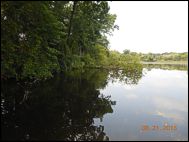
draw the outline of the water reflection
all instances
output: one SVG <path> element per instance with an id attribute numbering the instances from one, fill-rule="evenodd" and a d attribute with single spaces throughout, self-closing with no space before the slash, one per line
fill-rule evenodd
<path id="1" fill-rule="evenodd" d="M 188 70 L 188 64 L 143 64 L 143 67 L 148 69 L 149 70 L 153 69 L 154 68 L 158 69 L 171 70 Z"/>
<path id="2" fill-rule="evenodd" d="M 2 90 L 1 94 L 2 100 L 1 99 L 2 119 L 1 127 L 2 129 L 2 136 L 4 140 L 107 140 L 109 139 L 104 130 L 104 126 L 99 125 L 99 126 L 94 125 L 93 118 L 102 118 L 104 114 L 113 112 L 112 106 L 116 102 L 111 101 L 109 96 L 103 96 L 98 89 L 105 87 L 107 83 L 108 71 L 89 70 L 91 71 L 75 71 L 55 76 L 55 78 L 39 83 L 32 85 L 28 83 L 17 83 L 12 80 L 6 82 L 2 82 Z"/>
<path id="3" fill-rule="evenodd" d="M 159 69 L 151 69 L 157 67 L 149 65 L 145 67 L 149 70 L 147 72 L 141 67 L 134 68 L 134 70 L 124 69 L 126 70 L 101 70 L 97 69 L 79 70 L 75 70 L 55 75 L 54 78 L 41 82 L 36 82 L 35 84 L 27 82 L 17 82 L 14 80 L 2 81 L 1 90 L 1 120 L 2 140 L 78 140 L 76 141 L 89 140 L 132 140 L 165 139 L 169 140 L 171 139 L 163 134 L 158 133 L 149 135 L 139 133 L 138 129 L 144 122 L 155 123 L 151 120 L 157 119 L 159 124 L 165 120 L 171 122 L 183 123 L 177 127 L 183 128 L 182 137 L 186 138 L 186 128 L 184 125 L 188 123 L 185 118 L 187 110 L 185 106 L 187 105 L 185 92 L 186 88 L 186 82 L 181 71 L 167 71 Z M 179 82 L 179 85 L 172 84 L 174 81 Z M 171 92 L 173 96 L 169 96 Z M 182 96 L 178 96 L 181 94 L 185 94 Z M 178 69 L 184 69 L 179 67 Z"/>
<path id="4" fill-rule="evenodd" d="M 109 72 L 109 78 L 112 82 L 112 83 L 117 81 L 118 79 L 120 83 L 121 82 L 122 82 L 126 84 L 138 84 L 138 81 L 142 78 L 143 74 L 142 72 L 143 68 L 141 67 L 133 71 L 134 70 L 113 70 Z"/>
<path id="5" fill-rule="evenodd" d="M 119 81 L 119 79 L 113 82 L 109 82 L 106 87 L 107 88 L 100 90 L 104 95 L 108 95 L 111 91 L 111 98 L 117 102 L 114 108 L 114 113 L 110 115 L 108 114 L 104 116 L 104 121 L 100 123 L 98 119 L 95 120 L 96 124 L 105 126 L 106 133 L 110 136 L 110 140 L 123 141 L 121 140 L 134 141 L 148 141 L 153 140 L 157 141 L 178 140 L 188 140 L 188 83 L 186 71 L 176 70 L 166 70 L 152 68 L 150 71 L 142 70 L 147 72 L 142 77 L 137 84 L 126 84 Z M 176 125 L 176 130 L 171 131 L 155 130 L 146 131 L 142 131 L 142 126 L 156 127 L 162 128 L 164 124 L 168 124 L 170 126 Z"/>
<path id="6" fill-rule="evenodd" d="M 116 105 L 116 102 L 111 100 L 111 97 L 100 93 L 100 89 L 103 89 L 107 85 L 109 77 L 109 70 L 89 70 L 76 70 L 57 75 L 52 79 L 51 79 L 33 84 L 30 82 L 17 82 L 14 80 L 3 81 L 1 86 L 2 90 L 1 95 L 2 123 L 2 135 L 4 140 L 109 140 L 109 138 L 104 131 L 104 126 L 94 124 L 94 118 L 99 118 L 102 122 L 104 114 L 113 112 L 112 105 Z M 111 77 L 126 81 L 126 83 L 137 83 L 138 79 L 135 72 L 125 72 L 121 71 L 118 76 L 115 71 Z"/>

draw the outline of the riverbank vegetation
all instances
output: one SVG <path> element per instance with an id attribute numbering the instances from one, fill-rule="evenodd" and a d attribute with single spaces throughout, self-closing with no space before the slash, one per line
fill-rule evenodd
<path id="1" fill-rule="evenodd" d="M 1 48 L 2 46 L 1 55 L 1 77 L 15 77 L 19 79 L 27 77 L 32 78 L 43 78 L 50 77 L 55 72 L 86 66 L 91 66 L 97 63 L 100 59 L 102 54 L 106 54 L 108 51 L 107 47 L 108 43 L 106 35 L 111 33 L 115 26 L 114 23 L 116 16 L 109 14 L 109 7 L 107 2 L 100 2 L 92 1 L 86 2 L 80 1 L 68 2 L 70 1 L 61 2 L 57 1 L 35 2 L 19 2 L 3 1 L 1 4 Z"/>
<path id="2" fill-rule="evenodd" d="M 132 55 L 137 56 L 142 64 L 187 64 L 188 58 L 188 52 L 178 53 L 173 52 L 157 53 L 143 53 L 131 52 L 130 50 L 126 49 L 122 52 L 124 52 L 124 54 L 128 55 Z"/>
<path id="3" fill-rule="evenodd" d="M 125 68 L 127 64 L 131 67 L 130 63 L 139 63 L 139 58 L 134 56 L 121 54 L 115 51 L 109 51 L 108 46 L 107 34 L 111 35 L 111 32 L 115 29 L 119 29 L 118 25 L 114 24 L 116 17 L 117 16 L 109 13 L 109 9 L 108 2 L 102 1 L 43 1 L 36 2 L 10 1 L 2 1 L 1 4 L 1 78 L 8 78 L 12 77 L 17 79 L 17 80 L 25 78 L 34 78 L 41 79 L 51 77 L 54 73 L 75 68 L 95 67 L 96 68 L 102 67 L 107 68 Z"/>
<path id="4" fill-rule="evenodd" d="M 183 63 L 187 62 L 188 58 L 188 52 L 178 53 L 172 52 L 168 52 L 170 53 L 153 53 L 143 54 L 139 54 L 141 61 L 148 62 L 163 62 L 161 63 L 165 62 L 164 63 L 168 62 L 172 63 L 176 62 L 174 63 Z"/>
<path id="5" fill-rule="evenodd" d="M 128 50 L 124 50 L 124 54 L 117 51 L 110 51 L 108 47 L 109 43 L 107 36 L 112 34 L 115 29 L 119 30 L 119 26 L 115 24 L 116 15 L 108 13 L 110 8 L 108 2 L 102 1 L 40 1 L 36 2 L 12 1 L 2 1 L 1 4 L 1 79 L 14 78 L 18 80 L 25 79 L 43 79 L 51 77 L 57 72 L 68 71 L 73 69 L 92 68 L 121 69 L 128 71 L 132 71 L 142 69 L 141 61 L 149 62 L 166 61 L 186 61 L 188 57 L 188 53 L 175 53 L 153 54 L 151 53 L 147 54 L 132 52 Z"/>

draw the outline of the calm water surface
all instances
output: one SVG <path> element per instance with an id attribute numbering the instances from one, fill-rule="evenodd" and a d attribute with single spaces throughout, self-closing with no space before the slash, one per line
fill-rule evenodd
<path id="1" fill-rule="evenodd" d="M 57 75 L 53 78 L 42 82 L 37 82 L 34 84 L 26 82 L 19 83 L 12 80 L 2 82 L 1 89 L 1 125 L 2 139 L 7 140 L 188 140 L 188 70 L 184 67 L 162 66 L 158 67 L 153 65 L 132 71 L 98 70 L 86 70 L 80 71 L 76 70 L 71 72 Z"/>

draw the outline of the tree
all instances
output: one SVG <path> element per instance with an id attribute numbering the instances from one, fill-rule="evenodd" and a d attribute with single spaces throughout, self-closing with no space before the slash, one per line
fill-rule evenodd
<path id="1" fill-rule="evenodd" d="M 130 50 L 126 49 L 122 52 L 125 54 L 129 54 L 130 52 Z"/>
<path id="2" fill-rule="evenodd" d="M 111 33 L 116 27 L 114 23 L 116 16 L 109 13 L 109 9 L 108 2 L 102 1 L 67 1 L 63 2 L 57 1 L 48 1 L 30 2 L 16 1 L 18 2 L 10 1 L 1 1 L 1 43 L 2 50 L 1 55 L 2 55 L 1 62 L 1 76 L 5 78 L 13 77 L 18 79 L 29 78 L 46 78 L 52 76 L 54 72 L 57 72 L 61 70 L 67 70 L 76 67 L 76 68 L 97 64 L 102 59 L 103 61 L 107 50 L 108 42 L 106 35 Z"/>
<path id="3" fill-rule="evenodd" d="M 1 53 L 2 57 L 1 62 L 2 60 L 1 68 L 2 74 L 8 76 L 12 77 L 16 77 L 17 79 L 25 77 L 31 77 L 44 78 L 50 76 L 52 76 L 52 72 L 59 70 L 59 66 L 57 57 L 59 52 L 56 48 L 60 37 L 59 26 L 59 22 L 56 18 L 51 11 L 49 7 L 49 2 L 16 2 L 12 1 L 12 2 L 3 1 L 1 6 L 2 10 L 1 21 L 2 26 L 1 27 L 1 33 L 2 51 Z"/>

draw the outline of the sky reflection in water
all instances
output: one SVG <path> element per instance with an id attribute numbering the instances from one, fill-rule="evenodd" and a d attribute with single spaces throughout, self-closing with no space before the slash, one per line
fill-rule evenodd
<path id="1" fill-rule="evenodd" d="M 110 140 L 188 140 L 188 99 L 187 88 L 188 84 L 187 75 L 188 77 L 187 71 L 171 70 L 153 69 L 149 70 L 144 67 L 143 72 L 144 76 L 139 80 L 138 84 L 132 84 L 128 85 L 118 80 L 112 83 L 110 79 L 106 88 L 100 91 L 105 95 L 111 95 L 111 99 L 117 102 L 115 106 L 113 106 L 114 113 L 105 115 L 102 123 L 97 119 L 95 119 L 96 124 L 104 125 L 106 133 L 110 138 Z M 178 129 L 170 131 L 166 130 L 158 130 L 142 131 L 142 126 L 146 125 L 150 126 L 157 125 L 162 128 L 165 123 L 169 125 L 175 124 Z"/>
<path id="2" fill-rule="evenodd" d="M 177 67 L 171 66 L 156 66 L 152 65 L 145 68 L 136 68 L 131 72 L 129 68 L 125 71 L 107 70 L 92 70 L 92 69 L 81 71 L 78 70 L 56 75 L 54 78 L 39 83 L 33 84 L 25 82 L 16 83 L 15 81 L 11 80 L 7 82 L 2 82 L 1 90 L 1 127 L 3 140 L 91 140 L 188 140 L 188 96 L 187 92 L 188 80 L 188 72 L 184 66 Z M 164 130 L 152 130 L 146 131 L 142 130 L 143 126 L 157 126 L 162 127 L 166 122 L 169 126 L 175 124 L 177 129 L 172 131 Z"/>

